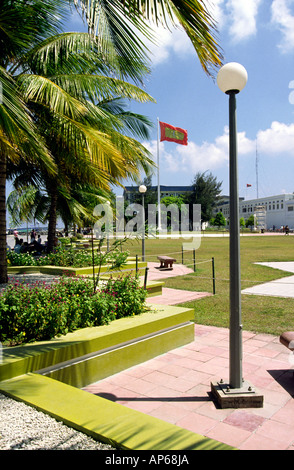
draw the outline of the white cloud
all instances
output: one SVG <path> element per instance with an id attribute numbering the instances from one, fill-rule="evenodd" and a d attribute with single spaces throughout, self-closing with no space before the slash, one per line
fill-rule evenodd
<path id="1" fill-rule="evenodd" d="M 239 42 L 247 39 L 257 33 L 257 26 L 256 22 L 257 20 L 258 10 L 262 0 L 214 0 L 210 6 L 210 11 L 217 24 L 217 26 L 220 31 L 225 29 L 229 31 L 229 33 L 233 40 Z"/>
<path id="2" fill-rule="evenodd" d="M 280 30 L 283 37 L 282 41 L 279 45 L 280 49 L 285 53 L 293 49 L 294 43 L 294 23 L 293 0 L 273 0 L 271 7 L 272 17 L 272 23 L 277 26 Z M 290 11 L 292 7 L 292 12 Z"/>
<path id="3" fill-rule="evenodd" d="M 257 135 L 258 147 L 262 153 L 270 155 L 274 155 L 278 157 L 282 154 L 286 154 L 294 156 L 294 124 L 287 124 L 274 121 L 269 129 L 263 130 L 265 131 L 260 130 Z"/>
<path id="4" fill-rule="evenodd" d="M 156 44 L 148 43 L 148 47 L 151 52 L 151 57 L 153 65 L 161 64 L 166 61 L 170 58 L 171 53 L 173 53 L 180 57 L 186 56 L 195 53 L 194 49 L 187 35 L 179 25 L 177 28 L 173 28 L 169 29 L 161 27 L 154 28 L 156 40 Z"/>
<path id="5" fill-rule="evenodd" d="M 216 137 L 215 142 L 203 142 L 200 145 L 190 140 L 187 146 L 183 146 L 178 144 L 173 144 L 172 150 L 167 151 L 167 147 L 165 146 L 165 142 L 160 142 L 160 167 L 164 167 L 166 171 L 173 173 L 184 172 L 194 174 L 199 171 L 213 170 L 221 168 L 228 165 L 229 157 L 229 128 L 225 126 L 223 135 Z M 252 153 L 255 149 L 255 142 L 247 138 L 245 131 L 238 133 L 238 151 L 240 156 Z M 154 160 L 157 164 L 157 142 L 155 141 L 143 144 L 150 150 L 154 156 Z"/>
<path id="6" fill-rule="evenodd" d="M 256 34 L 257 30 L 257 20 L 258 10 L 262 0 L 213 0 L 207 7 L 219 31 L 226 28 L 233 40 L 238 42 L 244 40 Z M 156 46 L 148 41 L 148 47 L 151 52 L 151 57 L 153 65 L 157 65 L 166 62 L 173 53 L 179 57 L 195 54 L 195 51 L 186 33 L 180 25 L 175 28 L 153 27 L 156 39 Z"/>
<path id="7" fill-rule="evenodd" d="M 236 41 L 241 41 L 246 39 L 251 36 L 256 34 L 257 31 L 256 22 L 258 10 L 261 0 L 228 0 L 226 3 L 226 10 L 228 13 L 229 21 L 230 25 L 229 30 L 230 34 L 234 39 Z"/>
<path id="8" fill-rule="evenodd" d="M 220 30 L 224 26 L 225 22 L 225 15 L 224 8 L 225 0 L 215 0 L 211 3 L 209 3 L 207 7 L 213 19 L 217 24 L 217 28 Z"/>
<path id="9" fill-rule="evenodd" d="M 226 126 L 222 135 L 216 137 L 213 142 L 203 142 L 199 144 L 189 140 L 187 146 L 175 144 L 168 144 L 165 142 L 160 142 L 160 168 L 164 168 L 164 171 L 175 174 L 178 173 L 193 175 L 200 171 L 214 171 L 228 167 L 229 161 L 229 130 Z M 261 154 L 274 157 L 280 157 L 286 154 L 294 157 L 294 124 L 287 124 L 274 121 L 269 129 L 258 131 L 257 136 L 258 150 Z M 249 156 L 255 155 L 256 147 L 256 139 L 251 139 L 246 136 L 246 132 L 238 132 L 238 151 L 239 159 L 243 159 Z M 154 157 L 154 160 L 157 164 L 157 140 L 143 144 L 150 150 Z"/>

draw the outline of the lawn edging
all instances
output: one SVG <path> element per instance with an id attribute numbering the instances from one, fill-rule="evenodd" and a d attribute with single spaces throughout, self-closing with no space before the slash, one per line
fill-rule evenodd
<path id="1" fill-rule="evenodd" d="M 185 308 L 165 306 L 153 306 L 152 310 L 137 316 L 123 318 L 114 321 L 108 325 L 82 329 L 54 339 L 11 348 L 3 348 L 3 362 L 0 366 L 0 392 L 25 403 L 84 433 L 118 448 L 136 450 L 211 450 L 232 449 L 229 446 L 128 408 L 80 389 L 84 386 L 164 353 L 194 340 L 194 310 Z"/>
<path id="2" fill-rule="evenodd" d="M 92 437 L 97 440 L 111 445 L 119 449 L 134 450 L 231 450 L 230 446 L 184 429 L 156 418 L 118 404 L 55 380 L 36 374 L 29 373 L 25 375 L 13 378 L 8 381 L 0 383 L 0 390 L 7 395 L 23 402 L 47 414 L 69 426 Z"/>
<path id="3" fill-rule="evenodd" d="M 8 266 L 7 270 L 9 275 L 18 274 L 25 274 L 36 273 L 52 275 L 65 275 L 63 274 L 74 276 L 86 276 L 93 275 L 93 266 L 81 267 L 77 267 L 55 266 L 51 265 L 43 266 L 29 266 Z M 100 276 L 107 275 L 107 276 L 114 275 L 123 275 L 136 273 L 136 262 L 131 259 L 118 268 L 112 269 L 110 264 L 106 265 L 103 265 L 99 268 L 98 266 L 94 266 L 94 271 L 96 275 L 100 271 Z M 139 260 L 137 264 L 138 270 L 137 274 L 140 276 L 144 275 L 148 263 Z"/>

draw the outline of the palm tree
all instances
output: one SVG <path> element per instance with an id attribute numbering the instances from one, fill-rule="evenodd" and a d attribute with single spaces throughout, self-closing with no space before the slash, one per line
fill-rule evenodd
<path id="1" fill-rule="evenodd" d="M 120 79 L 107 77 L 103 74 L 96 74 L 101 71 L 105 73 L 107 65 L 96 42 L 86 33 L 64 33 L 48 39 L 26 54 L 25 61 L 21 64 L 25 71 L 20 73 L 16 79 L 20 86 L 21 92 L 32 109 L 39 129 L 54 158 L 59 173 L 52 178 L 46 175 L 46 189 L 51 202 L 48 232 L 48 251 L 53 248 L 56 226 L 58 193 L 66 190 L 68 193 L 73 179 L 85 181 L 102 189 L 110 190 L 110 183 L 115 184 L 122 178 L 138 176 L 140 167 L 147 171 L 148 166 L 153 164 L 148 151 L 138 141 L 124 133 L 126 126 L 133 134 L 148 135 L 147 128 L 150 123 L 136 115 L 117 112 L 118 106 L 114 107 L 106 106 L 115 97 L 122 97 L 143 102 L 153 100 L 148 94 L 136 86 Z M 133 78 L 141 79 L 142 69 L 137 59 L 133 66 Z M 109 69 L 115 70 L 116 64 L 111 62 Z M 118 72 L 124 72 L 124 68 L 120 64 Z M 128 64 L 128 68 L 132 61 L 129 57 Z"/>
<path id="2" fill-rule="evenodd" d="M 209 75 L 213 75 L 213 71 L 221 65 L 222 59 L 222 54 L 216 39 L 216 25 L 206 5 L 210 5 L 208 0 L 112 0 L 69 0 L 69 4 L 74 4 L 86 20 L 91 34 L 99 38 L 106 37 L 111 37 L 113 44 L 113 50 L 120 52 L 121 58 L 130 55 L 139 55 L 146 58 L 146 48 L 140 36 L 154 40 L 156 38 L 150 26 L 176 27 L 180 25 L 185 31 L 190 39 L 197 54 L 204 71 Z"/>
<path id="3" fill-rule="evenodd" d="M 221 54 L 214 38 L 215 26 L 203 0 L 134 0 L 110 0 L 37 0 L 30 2 L 23 0 L 2 0 L 0 7 L 0 76 L 2 91 L 0 112 L 0 283 L 7 282 L 6 251 L 6 221 L 5 198 L 6 168 L 8 159 L 15 163 L 24 158 L 42 165 L 51 176 L 56 169 L 43 139 L 38 135 L 34 121 L 35 117 L 25 104 L 18 87 L 13 79 L 13 64 L 25 68 L 25 55 L 28 50 L 45 38 L 58 31 L 65 4 L 73 4 L 80 10 L 87 21 L 90 33 L 94 36 L 101 58 L 111 65 L 120 79 L 129 76 L 135 80 L 142 79 L 146 70 L 144 63 L 146 52 L 144 41 L 139 39 L 137 31 L 151 38 L 152 34 L 148 22 L 153 20 L 156 24 L 181 23 L 192 42 L 205 71 L 210 74 L 210 67 L 215 67 L 221 64 Z M 93 118 L 93 109 L 89 106 L 77 106 L 77 100 L 67 100 L 66 109 L 66 119 L 62 128 L 69 134 L 78 129 L 83 136 L 76 141 L 77 147 L 81 148 L 81 143 L 93 139 L 98 145 L 100 152 L 96 149 L 93 156 L 101 155 L 101 144 L 103 149 L 104 170 L 100 174 L 101 181 L 106 183 L 113 161 L 119 166 L 120 152 L 115 152 L 111 140 L 106 138 L 102 144 L 103 133 L 90 131 L 89 113 Z M 31 80 L 31 86 L 26 98 L 32 102 L 44 104 L 49 97 L 46 80 Z M 64 101 L 56 82 L 54 108 L 60 113 L 58 125 L 61 130 L 62 112 Z M 131 148 L 134 152 L 134 142 L 125 140 L 119 135 L 112 134 L 121 148 Z M 131 159 L 127 172 L 136 170 L 136 166 Z M 143 163 L 145 153 L 142 148 L 138 161 Z M 77 127 L 77 114 L 84 118 L 83 122 Z M 54 47 L 49 54 L 51 58 L 57 57 Z M 110 149 L 112 164 L 105 156 Z M 45 46 L 44 55 L 49 51 Z M 26 78 L 21 85 L 26 86 Z M 48 106 L 49 112 L 53 109 Z"/>
<path id="4" fill-rule="evenodd" d="M 140 167 L 145 170 L 153 164 L 148 152 L 140 143 L 130 136 L 125 135 L 126 131 L 143 138 L 148 137 L 148 129 L 150 122 L 142 116 L 125 112 L 117 97 L 122 97 L 143 102 L 153 99 L 137 86 L 120 79 L 106 77 L 107 65 L 105 59 L 101 61 L 101 52 L 95 41 L 86 33 L 66 33 L 51 37 L 37 45 L 11 69 L 16 81 L 33 114 L 37 126 L 56 162 L 57 173 L 53 176 L 43 171 L 39 177 L 45 185 L 50 202 L 48 236 L 48 251 L 53 248 L 56 226 L 58 198 L 69 199 L 71 187 L 74 181 L 83 181 L 109 191 L 110 183 L 117 184 L 121 178 L 138 176 Z M 136 60 L 133 66 L 133 79 L 140 81 L 145 66 Z M 30 171 L 22 169 L 22 181 L 30 175 Z M 117 64 L 113 61 L 108 69 L 116 70 Z M 118 73 L 125 73 L 124 66 L 119 65 Z M 132 59 L 124 64 L 129 67 Z M 98 75 L 93 72 L 104 72 Z M 36 170 L 34 176 L 38 180 Z"/>
<path id="5" fill-rule="evenodd" d="M 118 132 L 114 133 L 116 143 L 105 132 L 106 122 L 101 132 L 91 126 L 96 119 L 106 117 L 105 113 L 99 113 L 94 104 L 87 101 L 85 95 L 92 90 L 84 90 L 84 102 L 71 96 L 72 91 L 65 90 L 71 63 L 71 57 L 68 53 L 68 46 L 72 39 L 68 36 L 60 36 L 53 46 L 51 41 L 42 43 L 43 49 L 40 49 L 40 40 L 56 30 L 52 25 L 56 23 L 56 14 L 65 1 L 37 0 L 33 2 L 4 0 L 0 6 L 0 43 L 1 47 L 0 66 L 1 94 L 0 114 L 0 283 L 7 283 L 6 246 L 6 218 L 5 193 L 7 163 L 17 166 L 23 160 L 34 164 L 46 172 L 52 193 L 51 201 L 54 206 L 56 199 L 56 166 L 48 146 L 48 140 L 52 141 L 52 137 L 57 137 L 56 144 L 62 144 L 59 148 L 59 154 L 63 155 L 64 137 L 67 136 L 67 150 L 74 150 L 75 157 L 79 159 L 79 176 L 91 175 L 93 183 L 99 181 L 100 186 L 107 186 L 111 177 L 127 175 L 135 169 L 136 165 L 132 159 L 128 167 L 122 158 L 122 151 L 118 149 L 119 144 L 130 150 L 130 156 L 137 151 L 134 141 L 124 141 Z M 80 87 L 84 85 L 82 77 L 86 68 L 93 75 L 93 63 L 90 71 L 91 59 L 99 53 L 101 71 L 105 68 L 101 59 L 101 46 L 92 40 L 93 54 L 85 55 L 86 45 L 89 51 L 89 35 L 83 35 L 80 41 L 75 39 L 75 48 L 82 49 L 81 59 L 85 59 L 79 61 Z M 145 68 L 137 59 L 135 68 L 130 61 L 120 64 L 116 55 L 110 62 L 114 71 L 120 69 L 124 75 L 133 67 L 136 71 L 133 78 L 142 79 Z M 40 107 L 43 107 L 43 114 L 50 115 L 53 133 L 40 134 Z M 47 78 L 52 73 L 57 70 L 57 61 L 62 67 L 64 86 Z M 124 95 L 130 97 L 135 94 L 145 100 L 148 95 L 130 86 Z M 56 214 L 53 209 L 49 223 L 51 228 L 51 245 L 55 234 Z M 136 158 L 143 162 L 146 153 L 141 146 Z M 112 87 L 121 90 L 123 84 L 113 79 Z M 92 159 L 87 161 L 85 149 L 90 150 Z M 43 69 L 44 75 L 37 75 Z M 107 118 L 109 129 L 111 120 Z M 36 75 L 31 73 L 34 68 Z"/>
<path id="6" fill-rule="evenodd" d="M 55 29 L 53 20 L 56 9 L 49 0 L 42 0 L 42 10 L 40 7 L 41 1 L 32 2 L 3 0 L 0 5 L 0 81 L 1 85 L 0 102 L 0 283 L 7 283 L 6 238 L 6 176 L 7 162 L 12 160 L 15 164 L 22 159 L 41 165 L 52 175 L 55 171 L 55 166 L 52 158 L 42 138 L 38 133 L 34 123 L 32 114 L 26 105 L 10 72 L 11 64 L 18 60 L 19 56 L 23 54 L 40 38 L 53 33 Z"/>

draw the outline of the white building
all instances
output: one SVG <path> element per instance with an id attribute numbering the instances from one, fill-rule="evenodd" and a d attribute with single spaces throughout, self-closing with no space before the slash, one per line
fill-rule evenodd
<path id="1" fill-rule="evenodd" d="M 290 229 L 294 229 L 294 193 L 292 194 L 284 194 L 256 199 L 246 200 L 242 198 L 239 199 L 239 212 L 240 218 L 243 217 L 245 221 L 252 215 L 264 218 L 264 226 L 260 227 L 269 230 L 281 229 L 280 228 L 287 225 Z M 221 211 L 226 219 L 228 220 L 230 216 L 230 210 L 229 197 L 224 196 L 215 208 L 214 214 Z M 263 213 L 263 216 L 259 215 Z"/>

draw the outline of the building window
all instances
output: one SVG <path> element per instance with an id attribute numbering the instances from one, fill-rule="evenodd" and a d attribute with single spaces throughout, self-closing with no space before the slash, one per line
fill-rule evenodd
<path id="1" fill-rule="evenodd" d="M 288 211 L 293 211 L 293 206 L 288 206 Z"/>
<path id="2" fill-rule="evenodd" d="M 283 202 L 281 202 L 281 209 L 283 209 Z"/>

